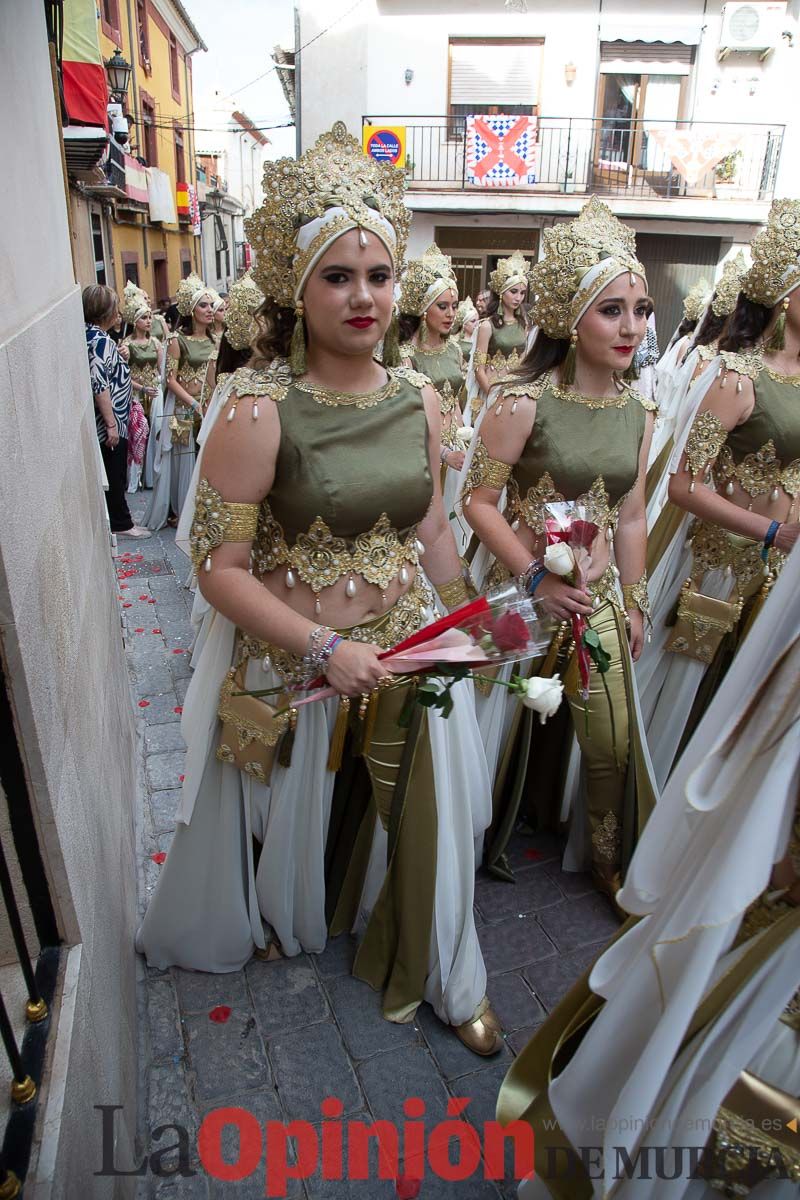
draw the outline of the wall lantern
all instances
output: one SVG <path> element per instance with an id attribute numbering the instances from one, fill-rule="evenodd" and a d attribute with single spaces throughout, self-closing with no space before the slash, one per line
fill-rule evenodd
<path id="1" fill-rule="evenodd" d="M 114 54 L 110 59 L 105 61 L 105 68 L 112 98 L 123 106 L 127 98 L 128 86 L 132 70 L 131 64 L 123 57 L 120 49 L 116 48 Z"/>
<path id="2" fill-rule="evenodd" d="M 570 87 L 574 82 L 576 77 L 577 71 L 576 65 L 572 62 L 568 62 L 565 66 L 564 71 L 565 83 Z"/>

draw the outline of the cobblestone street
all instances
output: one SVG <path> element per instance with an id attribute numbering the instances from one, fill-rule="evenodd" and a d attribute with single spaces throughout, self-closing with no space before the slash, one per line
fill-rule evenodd
<path id="1" fill-rule="evenodd" d="M 187 1127 L 191 1144 L 206 1111 L 222 1106 L 242 1106 L 261 1122 L 300 1119 L 320 1126 L 322 1098 L 333 1095 L 343 1102 L 345 1119 L 405 1121 L 401 1105 L 408 1096 L 424 1099 L 428 1128 L 444 1119 L 449 1097 L 469 1097 L 464 1116 L 481 1132 L 484 1121 L 492 1120 L 499 1084 L 513 1056 L 617 926 L 605 901 L 594 893 L 585 878 L 560 872 L 557 846 L 552 839 L 517 838 L 510 857 L 518 876 L 515 886 L 479 877 L 476 888 L 476 918 L 489 972 L 489 995 L 508 1036 L 501 1058 L 483 1060 L 468 1052 L 424 1005 L 413 1025 L 399 1026 L 382 1020 L 378 995 L 349 975 L 354 943 L 346 935 L 331 942 L 324 954 L 266 964 L 254 959 L 239 973 L 220 976 L 140 968 L 140 1109 L 142 1122 L 151 1130 L 167 1122 Z M 191 594 L 184 586 L 189 562 L 174 544 L 174 531 L 166 530 L 143 543 L 121 540 L 117 565 L 131 683 L 140 718 L 139 903 L 143 911 L 171 842 L 184 758 L 179 716 L 191 674 L 189 663 Z M 172 1200 L 254 1199 L 265 1195 L 264 1160 L 250 1179 L 221 1183 L 200 1172 L 191 1178 L 143 1178 L 138 1196 Z M 392 1181 L 324 1181 L 318 1176 L 288 1185 L 289 1196 L 315 1198 L 362 1196 L 376 1200 L 414 1194 Z M 485 1181 L 480 1169 L 471 1182 L 447 1183 L 428 1173 L 418 1194 L 426 1200 L 455 1195 L 467 1200 L 516 1195 L 515 1185 Z M 144 493 L 131 505 L 136 519 L 142 518 Z M 236 1135 L 231 1132 L 230 1157 L 236 1159 Z"/>

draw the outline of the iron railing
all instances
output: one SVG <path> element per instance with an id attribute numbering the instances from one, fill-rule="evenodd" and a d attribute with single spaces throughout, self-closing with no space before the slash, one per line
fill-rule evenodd
<path id="1" fill-rule="evenodd" d="M 773 198 L 785 127 L 781 125 L 635 120 L 620 118 L 575 118 L 539 117 L 538 122 L 536 163 L 529 179 L 512 190 L 551 193 L 590 193 L 658 200 L 691 197 L 769 201 Z M 466 152 L 466 118 L 462 116 L 369 116 L 363 116 L 363 124 L 405 125 L 406 135 L 406 169 L 411 189 L 483 191 L 487 188 L 471 182 Z"/>

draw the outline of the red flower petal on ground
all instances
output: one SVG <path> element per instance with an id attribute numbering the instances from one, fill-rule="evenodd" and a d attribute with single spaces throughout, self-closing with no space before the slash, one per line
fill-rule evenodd
<path id="1" fill-rule="evenodd" d="M 395 1183 L 395 1187 L 396 1193 L 400 1200 L 413 1200 L 418 1197 L 421 1189 L 421 1180 L 409 1176 L 401 1175 L 396 1178 Z"/>
<path id="2" fill-rule="evenodd" d="M 498 650 L 503 653 L 525 649 L 529 639 L 527 626 L 524 620 L 517 612 L 506 612 L 495 621 L 491 630 L 491 637 Z"/>
<path id="3" fill-rule="evenodd" d="M 180 775 L 179 776 L 179 781 L 182 782 L 184 781 L 186 775 L 182 774 Z"/>
<path id="4" fill-rule="evenodd" d="M 143 555 L 139 554 L 140 555 L 131 556 L 130 561 L 134 563 L 138 563 L 143 561 Z"/>
<path id="5" fill-rule="evenodd" d="M 232 1014 L 232 1010 L 230 1006 L 224 1005 L 219 1005 L 208 1012 L 209 1019 L 215 1023 L 223 1024 L 227 1022 Z"/>
<path id="6" fill-rule="evenodd" d="M 143 628 L 137 628 L 133 631 L 138 634 L 145 632 Z"/>
<path id="7" fill-rule="evenodd" d="M 182 648 L 177 648 L 172 650 L 173 654 L 177 655 L 185 653 L 185 650 Z"/>
<path id="8" fill-rule="evenodd" d="M 143 699 L 138 702 L 138 706 L 141 708 L 145 708 L 150 706 L 150 702 Z"/>
<path id="9" fill-rule="evenodd" d="M 159 852 L 152 855 L 151 856 L 152 861 L 158 865 L 162 865 L 166 859 L 167 856 L 165 852 Z"/>
<path id="10" fill-rule="evenodd" d="M 152 631 L 153 634 L 161 634 L 161 629 L 159 628 L 153 628 Z"/>
<path id="11" fill-rule="evenodd" d="M 183 710 L 183 706 L 177 706 L 172 710 L 177 714 L 182 714 Z"/>
<path id="12" fill-rule="evenodd" d="M 150 605 L 154 605 L 156 604 L 156 600 L 151 598 L 151 599 L 147 600 Z"/>
<path id="13" fill-rule="evenodd" d="M 532 861 L 537 861 L 541 860 L 543 856 L 542 853 L 534 849 L 527 849 L 524 853 L 524 857 Z"/>
<path id="14" fill-rule="evenodd" d="M 128 608 L 132 607 L 132 604 L 130 602 L 127 602 L 123 603 L 122 607 L 127 609 Z"/>
<path id="15" fill-rule="evenodd" d="M 145 594 L 143 594 L 138 597 L 140 601 L 145 601 L 149 599 L 149 597 Z"/>
<path id="16" fill-rule="evenodd" d="M 129 584 L 120 584 L 120 590 L 125 590 L 129 588 Z"/>

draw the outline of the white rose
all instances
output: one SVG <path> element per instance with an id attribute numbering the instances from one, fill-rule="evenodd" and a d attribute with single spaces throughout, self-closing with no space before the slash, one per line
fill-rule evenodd
<path id="1" fill-rule="evenodd" d="M 555 675 L 551 678 L 532 677 L 524 681 L 525 692 L 521 697 L 523 705 L 539 713 L 540 717 L 540 723 L 544 724 L 548 718 L 554 715 L 560 706 L 563 693 L 563 686 L 559 676 Z"/>
<path id="2" fill-rule="evenodd" d="M 563 542 L 559 542 L 547 547 L 544 556 L 544 566 L 550 572 L 559 576 L 566 576 L 574 572 L 576 564 L 575 556 L 570 546 Z"/>
<path id="3" fill-rule="evenodd" d="M 475 431 L 469 426 L 458 427 L 457 434 L 458 439 L 463 443 L 468 444 L 472 439 Z"/>

